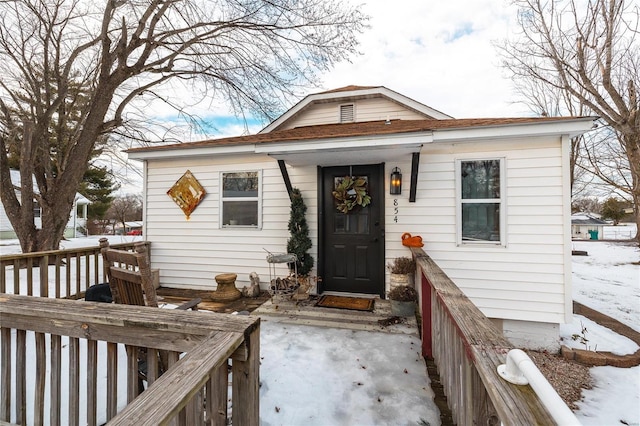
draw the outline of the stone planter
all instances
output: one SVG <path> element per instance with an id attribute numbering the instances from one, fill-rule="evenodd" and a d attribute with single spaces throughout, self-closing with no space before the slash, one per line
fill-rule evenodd
<path id="1" fill-rule="evenodd" d="M 406 317 L 415 316 L 416 302 L 412 301 L 404 301 L 390 300 L 391 314 L 394 316 L 402 317 Z"/>
<path id="2" fill-rule="evenodd" d="M 398 274 L 390 273 L 390 290 L 393 290 L 395 287 L 403 285 L 415 288 L 414 283 L 414 274 Z"/>
<path id="3" fill-rule="evenodd" d="M 229 273 L 221 274 L 214 276 L 217 283 L 217 289 L 211 295 L 212 300 L 218 302 L 228 302 L 237 300 L 242 297 L 242 293 L 236 288 L 235 283 L 238 274 Z"/>

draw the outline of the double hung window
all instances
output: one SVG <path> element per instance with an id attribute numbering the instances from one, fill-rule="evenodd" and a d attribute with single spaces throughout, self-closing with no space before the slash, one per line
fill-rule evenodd
<path id="1" fill-rule="evenodd" d="M 457 165 L 457 178 L 459 191 L 458 198 L 458 244 L 481 243 L 505 244 L 504 235 L 504 220 L 505 212 L 503 159 L 483 159 L 481 160 L 458 160 Z"/>
<path id="2" fill-rule="evenodd" d="M 223 227 L 250 227 L 259 228 L 261 224 L 260 219 L 261 198 L 260 175 L 259 171 L 247 171 L 243 172 L 223 172 L 221 175 L 222 189 L 221 204 L 221 222 Z"/>

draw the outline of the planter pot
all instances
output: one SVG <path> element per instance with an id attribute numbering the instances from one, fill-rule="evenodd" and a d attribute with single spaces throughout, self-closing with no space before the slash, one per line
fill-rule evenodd
<path id="1" fill-rule="evenodd" d="M 238 274 L 230 273 L 226 273 L 214 276 L 217 283 L 217 288 L 211 295 L 211 299 L 216 302 L 228 302 L 237 300 L 242 297 L 242 293 L 236 288 L 235 283 Z"/>
<path id="2" fill-rule="evenodd" d="M 403 285 L 416 288 L 414 286 L 414 274 L 398 274 L 390 273 L 390 290 L 394 289 L 395 287 Z"/>
<path id="3" fill-rule="evenodd" d="M 403 317 L 407 317 L 414 316 L 415 312 L 416 302 L 412 301 L 404 301 L 390 300 L 391 314 L 394 316 Z"/>

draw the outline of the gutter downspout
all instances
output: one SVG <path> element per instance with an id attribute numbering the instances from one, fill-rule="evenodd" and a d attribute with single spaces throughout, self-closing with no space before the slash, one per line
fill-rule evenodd
<path id="1" fill-rule="evenodd" d="M 540 399 L 543 405 L 549 412 L 558 425 L 579 425 L 581 424 L 573 413 L 560 397 L 526 353 L 519 349 L 511 349 L 507 355 L 506 364 L 502 364 L 498 366 L 497 370 L 501 377 L 511 383 L 519 385 L 525 385 L 529 384 Z"/>

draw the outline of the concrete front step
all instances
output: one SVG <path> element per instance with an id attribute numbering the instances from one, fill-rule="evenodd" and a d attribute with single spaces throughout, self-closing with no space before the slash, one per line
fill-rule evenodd
<path id="1" fill-rule="evenodd" d="M 392 317 L 389 302 L 385 300 L 376 299 L 373 312 L 317 307 L 308 302 L 297 303 L 289 301 L 280 301 L 271 299 L 250 313 L 254 316 L 258 316 L 264 321 L 313 326 L 368 331 L 372 331 L 418 335 L 416 316 L 404 318 L 401 324 L 380 325 L 379 320 L 387 320 Z"/>

